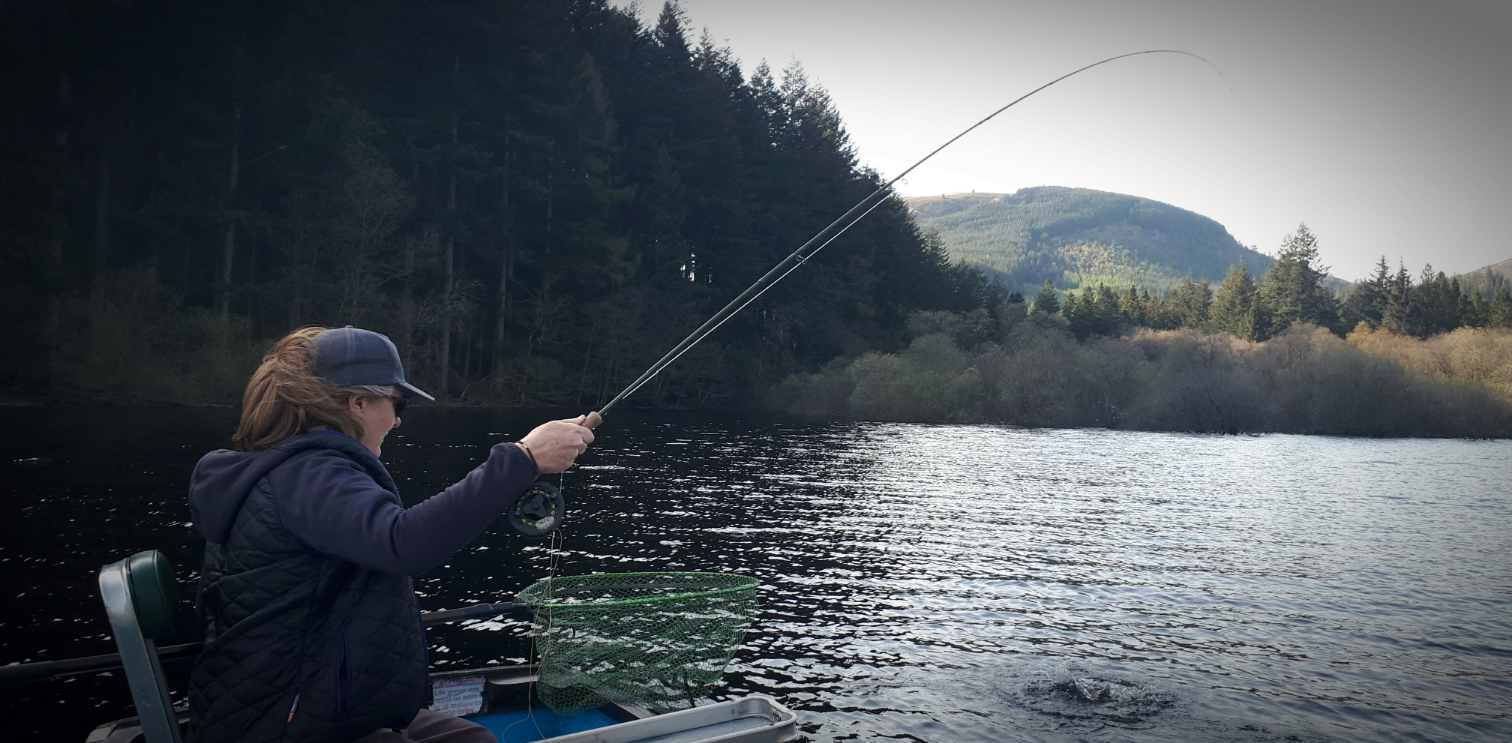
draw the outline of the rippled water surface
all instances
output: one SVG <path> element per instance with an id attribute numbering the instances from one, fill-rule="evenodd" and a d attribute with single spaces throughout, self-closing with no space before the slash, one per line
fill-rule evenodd
<path id="1" fill-rule="evenodd" d="M 739 571 L 762 579 L 762 610 L 721 691 L 770 693 L 795 710 L 812 741 L 1251 741 L 1510 740 L 1512 728 L 1512 442 L 1203 436 L 965 426 L 800 424 L 626 414 L 610 418 L 596 446 L 562 481 L 570 510 L 559 574 L 653 570 Z M 154 546 L 174 558 L 186 588 L 198 569 L 201 547 L 187 525 L 186 479 L 200 453 L 226 444 L 236 413 L 228 409 L 0 409 L 6 444 L 0 488 L 0 664 L 113 652 L 93 581 L 99 565 Z M 411 504 L 463 475 L 496 440 L 517 438 L 542 416 L 417 408 L 385 447 L 384 458 Z M 426 611 L 505 598 L 548 573 L 546 544 L 513 536 L 499 523 L 448 564 L 417 579 Z M 121 677 L 101 675 L 3 690 L 8 730 L 79 742 L 96 723 L 131 714 Z M 519 623 L 495 621 L 432 629 L 431 658 L 439 668 L 523 661 L 528 649 Z"/>

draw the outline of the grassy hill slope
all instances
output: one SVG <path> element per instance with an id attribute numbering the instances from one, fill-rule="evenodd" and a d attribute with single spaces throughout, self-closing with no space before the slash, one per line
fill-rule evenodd
<path id="1" fill-rule="evenodd" d="M 1009 194 L 970 193 L 905 199 L 921 228 L 938 230 L 952 256 L 981 267 L 1011 288 L 1031 295 L 1048 277 L 1060 288 L 1075 288 L 1102 283 L 1168 292 L 1188 273 L 1219 283 L 1230 266 L 1242 260 L 1256 278 L 1268 268 L 1272 259 L 1237 242 L 1220 223 L 1189 211 L 1143 198 L 1088 189 L 1037 186 Z"/>

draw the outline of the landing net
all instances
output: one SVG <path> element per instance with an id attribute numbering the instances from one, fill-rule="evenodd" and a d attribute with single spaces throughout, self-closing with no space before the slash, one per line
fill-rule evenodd
<path id="1" fill-rule="evenodd" d="M 757 579 L 731 574 L 680 572 L 656 572 L 557 577 L 540 581 L 521 592 L 514 601 L 535 607 L 535 643 L 540 656 L 538 690 L 542 699 L 554 712 L 587 709 L 610 703 L 636 703 L 658 713 L 692 706 L 703 692 L 719 680 L 751 624 L 756 611 Z"/>

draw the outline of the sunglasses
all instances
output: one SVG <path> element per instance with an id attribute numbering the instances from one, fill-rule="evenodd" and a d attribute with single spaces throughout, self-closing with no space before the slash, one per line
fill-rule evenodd
<path id="1" fill-rule="evenodd" d="M 392 401 L 394 414 L 396 417 L 401 416 L 407 405 L 407 398 L 395 395 L 388 398 Z"/>

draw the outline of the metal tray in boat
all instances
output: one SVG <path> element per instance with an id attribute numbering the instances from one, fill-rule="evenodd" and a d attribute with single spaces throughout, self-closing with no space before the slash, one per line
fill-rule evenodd
<path id="1" fill-rule="evenodd" d="M 540 743 L 780 743 L 797 738 L 796 716 L 769 696 L 755 694 L 732 700 L 547 739 Z"/>

